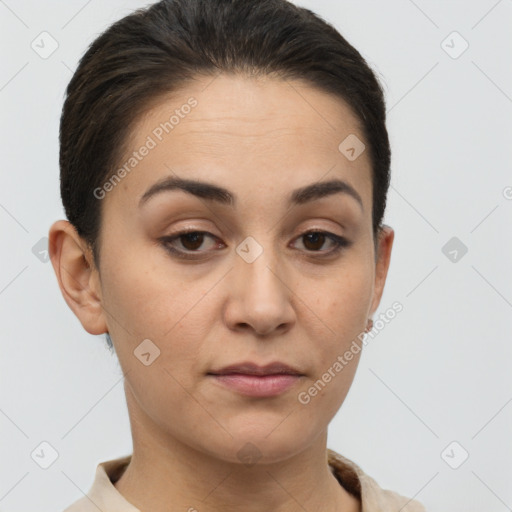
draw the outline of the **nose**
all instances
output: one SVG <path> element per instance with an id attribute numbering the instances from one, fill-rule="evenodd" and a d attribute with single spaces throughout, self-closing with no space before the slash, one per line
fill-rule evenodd
<path id="1" fill-rule="evenodd" d="M 258 336 L 269 336 L 275 332 L 281 334 L 289 330 L 295 321 L 295 312 L 293 306 L 293 298 L 294 294 L 287 283 L 286 277 L 282 269 L 268 251 L 264 250 L 262 254 L 254 261 L 249 263 L 240 257 L 236 256 L 234 269 L 230 272 L 230 282 L 227 300 L 224 311 L 225 321 L 229 328 L 236 331 L 253 330 Z"/>

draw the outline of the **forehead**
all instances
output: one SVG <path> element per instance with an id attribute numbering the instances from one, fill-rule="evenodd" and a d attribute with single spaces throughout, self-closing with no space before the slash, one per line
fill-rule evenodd
<path id="1" fill-rule="evenodd" d="M 364 196 L 370 184 L 371 166 L 367 150 L 354 160 L 348 158 L 339 147 L 344 141 L 356 137 L 362 144 L 363 138 L 360 122 L 351 109 L 343 100 L 300 81 L 288 81 L 266 77 L 252 78 L 222 74 L 216 77 L 199 77 L 173 93 L 159 99 L 133 125 L 127 151 L 117 166 L 126 168 L 121 187 L 115 187 L 110 196 L 124 196 L 118 199 L 131 206 L 141 198 L 148 186 L 170 174 L 218 182 L 240 190 L 250 188 L 252 193 L 260 189 L 290 189 L 326 178 L 344 177 Z"/>

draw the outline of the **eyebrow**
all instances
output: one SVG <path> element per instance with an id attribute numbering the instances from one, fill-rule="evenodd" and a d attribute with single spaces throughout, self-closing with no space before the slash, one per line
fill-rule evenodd
<path id="1" fill-rule="evenodd" d="M 165 191 L 181 190 L 197 197 L 233 207 L 236 205 L 236 196 L 225 188 L 203 181 L 173 177 L 167 177 L 155 183 L 144 193 L 139 202 L 139 208 L 143 205 L 151 198 Z M 328 181 L 318 182 L 297 189 L 292 192 L 287 203 L 290 205 L 299 205 L 338 193 L 343 193 L 356 200 L 363 211 L 363 204 L 360 194 L 348 183 L 340 179 L 333 179 Z"/>

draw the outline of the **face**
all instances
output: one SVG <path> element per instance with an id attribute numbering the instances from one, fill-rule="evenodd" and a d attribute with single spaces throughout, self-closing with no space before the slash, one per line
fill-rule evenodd
<path id="1" fill-rule="evenodd" d="M 388 266 L 393 234 L 388 231 L 377 255 L 374 251 L 371 210 L 372 198 L 371 166 L 368 150 L 351 159 L 338 146 L 349 136 L 364 140 L 357 118 L 343 101 L 300 82 L 222 76 L 199 79 L 151 108 L 133 128 L 129 151 L 118 167 L 126 166 L 103 192 L 100 261 L 97 282 L 102 321 L 112 338 L 123 370 L 130 413 L 162 440 L 173 439 L 226 461 L 239 461 L 241 449 L 252 443 L 268 463 L 301 451 L 323 433 L 346 397 L 358 364 L 359 352 L 339 370 L 337 362 L 366 328 L 367 320 L 378 306 Z M 269 377 L 211 375 L 228 366 L 247 362 L 262 366 L 275 362 L 291 367 L 298 374 Z M 84 317 L 81 322 L 92 333 L 93 328 Z"/>

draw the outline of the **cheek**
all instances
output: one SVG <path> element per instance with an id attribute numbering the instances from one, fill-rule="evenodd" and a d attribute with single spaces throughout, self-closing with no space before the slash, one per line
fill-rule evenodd
<path id="1" fill-rule="evenodd" d="M 320 322 L 316 318 L 316 324 L 321 325 L 322 333 L 313 331 L 310 323 L 308 338 L 315 342 L 311 358 L 315 361 L 313 378 L 300 390 L 303 394 L 298 397 L 301 406 L 325 419 L 334 416 L 346 397 L 354 378 L 362 351 L 362 342 L 373 291 L 373 268 L 361 258 L 356 264 L 346 265 L 330 281 L 324 281 L 321 290 L 311 288 L 307 296 L 311 298 L 311 308 Z"/>
<path id="2" fill-rule="evenodd" d="M 200 408 L 188 411 L 192 402 L 189 390 L 193 391 L 196 376 L 200 369 L 197 364 L 201 359 L 202 342 L 207 336 L 207 331 L 212 320 L 211 302 L 200 300 L 204 293 L 203 286 L 190 286 L 177 276 L 153 272 L 144 267 L 144 263 L 128 258 L 105 270 L 104 289 L 109 291 L 104 297 L 105 308 L 109 313 L 109 329 L 116 344 L 116 353 L 131 388 L 141 407 L 158 423 L 167 424 L 173 420 L 173 415 L 187 415 L 200 420 L 202 412 Z M 161 407 L 164 402 L 169 407 Z"/>
<path id="3" fill-rule="evenodd" d="M 122 322 L 134 337 L 154 337 L 159 339 L 176 326 L 179 321 L 201 296 L 201 286 L 190 286 L 185 277 L 186 271 L 167 265 L 156 248 L 151 252 L 133 247 L 129 255 L 116 254 L 105 261 L 102 278 L 104 293 L 103 300 L 106 310 L 116 316 L 115 320 Z"/>
<path id="4" fill-rule="evenodd" d="M 139 384 L 141 388 L 149 390 L 171 386 L 174 390 L 172 396 L 179 396 L 181 387 L 172 386 L 179 382 L 188 389 L 192 389 L 208 355 L 208 347 L 203 343 L 211 337 L 211 332 L 219 322 L 219 288 L 214 287 L 221 274 L 213 272 L 200 276 L 177 265 L 169 265 L 160 254 L 152 257 L 146 251 L 146 257 L 138 259 L 133 256 L 122 259 L 111 258 L 112 264 L 105 266 L 104 288 L 108 292 L 104 297 L 105 310 L 112 314 L 109 323 L 121 365 L 126 370 L 133 368 L 138 377 L 140 362 L 134 355 L 142 341 L 148 339 L 157 347 L 153 349 L 158 355 L 151 369 Z"/>
<path id="5" fill-rule="evenodd" d="M 331 279 L 324 279 L 321 283 L 309 281 L 305 283 L 302 295 L 308 298 L 307 304 L 315 315 L 322 321 L 324 328 L 330 335 L 328 336 L 329 342 L 325 345 L 329 351 L 336 349 L 342 349 L 345 344 L 350 343 L 353 337 L 357 336 L 366 325 L 368 312 L 371 305 L 374 284 L 373 280 L 374 268 L 362 258 L 355 264 L 347 264 L 340 268 L 339 272 L 332 272 Z"/>

